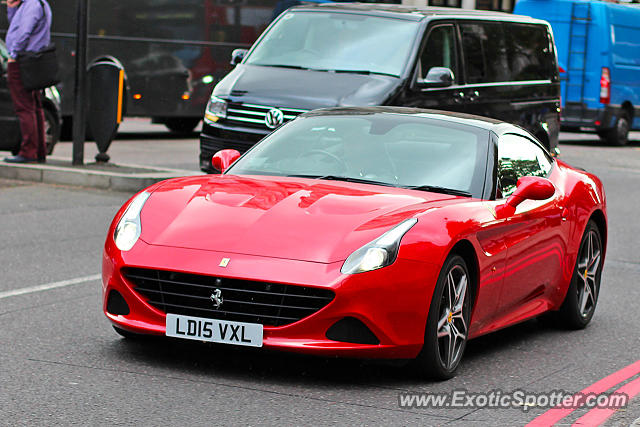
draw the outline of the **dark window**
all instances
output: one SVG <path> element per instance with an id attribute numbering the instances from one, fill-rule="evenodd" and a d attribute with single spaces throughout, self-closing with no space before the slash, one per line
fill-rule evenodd
<path id="1" fill-rule="evenodd" d="M 455 44 L 454 27 L 450 25 L 435 27 L 429 34 L 428 39 L 421 55 L 419 64 L 420 68 L 419 76 L 423 79 L 425 79 L 429 70 L 434 67 L 445 67 L 451 69 L 457 78 L 457 66 Z"/>
<path id="2" fill-rule="evenodd" d="M 428 3 L 429 6 L 446 7 L 452 7 L 461 8 L 461 4 L 462 0 L 429 0 Z"/>
<path id="3" fill-rule="evenodd" d="M 506 197 L 512 194 L 516 187 L 518 179 L 524 176 L 529 176 L 546 177 L 551 169 L 552 162 L 542 148 L 541 148 L 533 142 L 521 136 L 513 134 L 507 134 L 500 137 L 498 145 L 498 154 L 499 158 L 498 171 L 498 193 L 497 198 Z"/>
<path id="4" fill-rule="evenodd" d="M 539 25 L 530 25 L 509 23 L 505 24 L 509 61 L 511 65 L 511 80 L 516 81 L 539 80 L 547 80 L 551 78 L 553 74 L 552 68 L 554 63 L 553 52 L 546 27 Z"/>
<path id="5" fill-rule="evenodd" d="M 513 0 L 477 0 L 475 8 L 479 10 L 486 10 L 501 11 L 510 13 L 513 12 L 515 1 Z"/>
<path id="6" fill-rule="evenodd" d="M 461 25 L 463 49 L 467 79 L 467 83 L 482 83 L 510 81 L 509 63 L 507 53 L 507 49 L 503 29 L 501 23 L 488 23 L 469 23 Z"/>

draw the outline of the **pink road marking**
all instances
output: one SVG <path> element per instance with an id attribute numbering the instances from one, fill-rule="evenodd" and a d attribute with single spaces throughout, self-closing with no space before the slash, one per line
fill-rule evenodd
<path id="1" fill-rule="evenodd" d="M 634 363 L 600 380 L 578 393 L 585 394 L 595 393 L 600 394 L 608 390 L 614 386 L 632 377 L 640 372 L 640 359 Z M 525 427 L 541 427 L 552 426 L 579 408 L 569 408 L 557 407 L 549 410 L 533 420 Z"/>
<path id="2" fill-rule="evenodd" d="M 615 413 L 618 409 L 606 408 L 593 408 L 575 422 L 572 426 L 599 426 Z M 628 395 L 630 400 L 640 393 L 640 378 L 636 378 L 636 379 L 626 384 L 613 393 L 620 394 L 624 393 Z"/>

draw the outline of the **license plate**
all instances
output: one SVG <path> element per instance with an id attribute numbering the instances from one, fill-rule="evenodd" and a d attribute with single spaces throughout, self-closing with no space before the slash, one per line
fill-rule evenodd
<path id="1" fill-rule="evenodd" d="M 257 324 L 219 320 L 172 314 L 167 314 L 166 319 L 166 336 L 219 343 L 258 347 L 262 347 L 263 341 L 263 325 Z"/>

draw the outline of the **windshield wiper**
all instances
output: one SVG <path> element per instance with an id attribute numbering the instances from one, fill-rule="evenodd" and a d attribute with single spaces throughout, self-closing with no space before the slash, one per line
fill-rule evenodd
<path id="1" fill-rule="evenodd" d="M 273 64 L 249 64 L 252 65 L 256 65 L 268 67 L 283 68 L 295 69 L 302 70 L 309 70 L 309 68 L 304 67 L 295 65 L 291 65 Z"/>
<path id="2" fill-rule="evenodd" d="M 291 174 L 287 177 L 294 177 L 315 179 L 326 180 L 344 181 L 347 182 L 360 183 L 378 185 L 384 186 L 397 187 L 390 183 L 367 179 L 350 177 L 333 175 L 322 175 L 300 174 Z"/>
<path id="3" fill-rule="evenodd" d="M 436 186 L 426 185 L 420 185 L 418 186 L 405 186 L 404 188 L 415 190 L 432 192 L 452 195 L 466 197 L 472 197 L 471 193 L 465 191 L 448 188 Z"/>
<path id="4" fill-rule="evenodd" d="M 393 74 L 387 73 L 368 70 L 361 70 L 341 69 L 317 69 L 317 71 L 324 71 L 338 73 L 349 73 L 354 74 L 373 75 L 371 74 L 389 76 L 398 78 L 397 77 L 399 76 Z"/>

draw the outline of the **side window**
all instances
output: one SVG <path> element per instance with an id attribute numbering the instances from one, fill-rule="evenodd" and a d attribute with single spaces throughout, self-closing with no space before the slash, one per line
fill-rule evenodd
<path id="1" fill-rule="evenodd" d="M 553 77 L 554 56 L 548 33 L 547 28 L 541 25 L 531 25 L 511 23 L 506 23 L 506 28 L 508 52 L 512 78 L 513 81 L 541 80 L 547 80 Z"/>
<path id="2" fill-rule="evenodd" d="M 524 176 L 531 176 L 546 177 L 551 169 L 552 165 L 551 161 L 544 151 L 532 141 L 521 136 L 513 134 L 505 134 L 499 139 L 498 146 L 498 189 L 500 193 L 497 196 L 498 198 L 510 196 L 516 188 L 517 180 Z"/>
<path id="3" fill-rule="evenodd" d="M 457 79 L 457 65 L 455 43 L 455 34 L 453 25 L 441 25 L 432 29 L 428 36 L 428 38 L 420 58 L 419 66 L 420 66 L 419 78 L 424 81 L 430 69 L 434 67 L 445 67 L 451 69 Z"/>
<path id="4" fill-rule="evenodd" d="M 509 62 L 507 54 L 507 46 L 504 31 L 501 23 L 485 22 L 477 23 L 465 23 L 460 25 L 462 37 L 463 52 L 465 63 L 467 83 L 484 83 L 510 81 Z"/>

